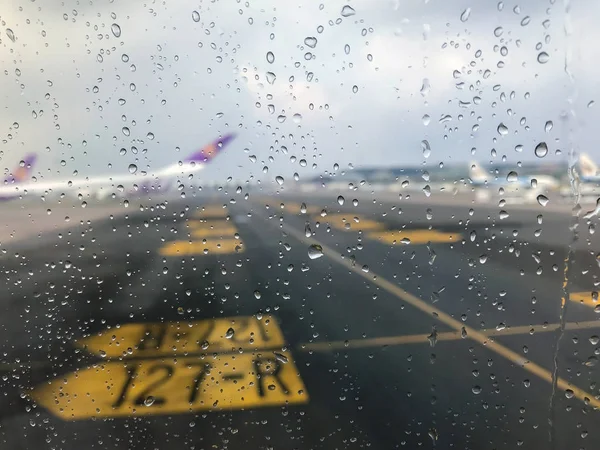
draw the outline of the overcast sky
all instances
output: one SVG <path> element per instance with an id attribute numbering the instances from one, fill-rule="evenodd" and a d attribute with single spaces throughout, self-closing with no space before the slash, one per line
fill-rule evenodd
<path id="1" fill-rule="evenodd" d="M 190 2 L 182 1 L 58 1 L 7 0 L 0 17 L 0 59 L 2 63 L 0 125 L 1 168 L 12 169 L 27 151 L 41 155 L 36 171 L 45 178 L 87 174 L 124 173 L 132 162 L 151 170 L 177 161 L 223 133 L 237 131 L 238 139 L 201 176 L 207 180 L 262 178 L 264 165 L 269 167 L 267 179 L 298 172 L 301 178 L 332 170 L 334 165 L 377 166 L 499 161 L 504 156 L 511 162 L 535 160 L 534 145 L 545 140 L 550 150 L 545 161 L 567 159 L 570 128 L 574 146 L 600 160 L 594 129 L 599 117 L 598 105 L 587 107 L 598 91 L 598 48 L 594 45 L 600 6 L 595 0 L 574 1 L 569 15 L 563 1 L 504 2 L 503 7 L 494 1 L 409 0 L 311 1 Z M 422 150 L 422 140 L 428 140 L 431 151 L 426 159 Z M 497 133 L 501 122 L 507 127 L 507 135 Z M 344 5 L 351 5 L 355 14 L 344 13 Z M 547 120 L 555 124 L 549 132 L 544 131 Z M 564 70 L 569 50 L 568 66 L 573 82 Z"/>

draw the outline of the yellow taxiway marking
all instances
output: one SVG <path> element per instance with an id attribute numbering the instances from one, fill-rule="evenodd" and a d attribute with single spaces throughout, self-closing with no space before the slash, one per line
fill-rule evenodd
<path id="1" fill-rule="evenodd" d="M 583 304 L 592 308 L 600 310 L 600 304 L 598 301 L 598 293 L 594 291 L 587 291 L 583 292 L 574 292 L 569 294 L 569 299 L 574 302 Z"/>
<path id="2" fill-rule="evenodd" d="M 192 215 L 197 218 L 206 218 L 227 217 L 229 214 L 229 210 L 221 206 L 211 205 L 198 210 Z"/>
<path id="3" fill-rule="evenodd" d="M 191 322 L 139 323 L 126 324 L 76 341 L 76 345 L 92 353 L 105 357 L 120 357 L 171 356 L 202 352 L 210 353 L 227 351 L 252 350 L 263 348 L 282 348 L 285 344 L 282 332 L 273 317 L 264 316 L 261 320 L 252 315 L 251 317 L 234 317 L 213 319 Z"/>
<path id="4" fill-rule="evenodd" d="M 165 358 L 160 360 L 112 361 L 93 365 L 40 385 L 32 391 L 31 396 L 35 401 L 56 415 L 67 420 L 82 419 L 94 417 L 114 417 L 185 413 L 210 410 L 222 410 L 306 403 L 309 399 L 302 381 L 290 354 L 283 351 L 277 354 L 271 351 L 239 354 L 227 354 L 218 356 Z"/>
<path id="5" fill-rule="evenodd" d="M 435 230 L 397 230 L 374 232 L 367 233 L 368 238 L 394 245 L 399 244 L 425 244 L 429 242 L 436 243 L 456 242 L 456 240 L 461 237 L 459 234 L 442 232 Z"/>
<path id="6" fill-rule="evenodd" d="M 39 384 L 28 393 L 35 401 L 55 415 L 66 420 L 88 419 L 94 417 L 116 417 L 187 413 L 201 411 L 212 411 L 307 403 L 310 399 L 289 350 L 285 350 L 284 337 L 276 320 L 269 316 L 250 316 L 213 319 L 194 322 L 154 323 L 138 323 L 126 324 L 80 340 L 76 344 L 92 353 L 106 358 L 106 360 Z"/>
<path id="7" fill-rule="evenodd" d="M 352 348 L 368 348 L 412 344 L 421 344 L 431 342 L 432 337 L 431 333 L 427 334 L 421 334 L 390 336 L 340 341 L 315 342 L 298 345 L 299 350 L 308 351 L 324 352 Z M 554 323 L 552 324 L 518 326 L 500 329 L 488 329 L 480 330 L 479 332 L 489 337 L 494 337 L 527 334 L 533 335 L 555 331 L 560 328 L 560 323 Z M 586 321 L 582 322 L 570 322 L 566 324 L 565 330 L 578 330 L 600 328 L 600 321 Z M 438 332 L 435 337 L 435 341 L 446 341 L 459 340 L 468 337 L 468 334 L 457 331 L 450 331 L 448 332 Z"/>
<path id="8" fill-rule="evenodd" d="M 324 217 L 313 218 L 316 220 L 328 221 L 333 227 L 344 230 L 361 230 L 365 231 L 370 230 L 380 230 L 384 228 L 384 224 L 380 222 L 368 219 L 365 219 L 360 216 L 357 216 L 351 213 L 347 214 L 343 213 L 329 214 Z"/>
<path id="9" fill-rule="evenodd" d="M 160 254 L 165 256 L 207 255 L 217 254 L 240 253 L 244 251 L 244 245 L 242 241 L 232 238 L 228 239 L 214 239 L 199 241 L 173 241 L 166 244 L 159 250 Z"/>
<path id="10" fill-rule="evenodd" d="M 287 202 L 283 203 L 280 203 L 277 207 L 279 210 L 291 213 L 298 214 L 317 214 L 321 212 L 324 208 L 312 205 L 307 205 L 304 203 Z"/>
<path id="11" fill-rule="evenodd" d="M 476 342 L 543 380 L 551 384 L 553 383 L 553 375 L 550 371 L 524 357 L 520 354 L 500 344 L 480 331 L 465 325 L 448 314 L 417 297 L 371 271 L 365 273 L 359 264 L 355 264 L 332 249 L 312 238 L 308 238 L 301 232 L 286 223 L 280 223 L 283 230 L 308 246 L 313 245 L 320 245 L 324 255 L 373 284 L 393 295 L 428 315 L 432 315 L 438 320 L 458 332 L 466 333 L 467 338 Z M 600 400 L 564 379 L 559 377 L 556 381 L 557 387 L 563 391 L 570 390 L 575 397 L 596 408 L 600 408 Z"/>
<path id="12" fill-rule="evenodd" d="M 233 238 L 237 232 L 237 228 L 233 226 L 224 227 L 203 229 L 193 229 L 191 232 L 191 236 L 195 239 L 213 238 L 218 237 L 229 238 Z"/>
<path id="13" fill-rule="evenodd" d="M 191 220 L 186 223 L 190 228 L 199 229 L 217 229 L 225 227 L 229 227 L 236 226 L 233 223 L 227 220 L 212 220 L 208 221 L 202 220 Z"/>

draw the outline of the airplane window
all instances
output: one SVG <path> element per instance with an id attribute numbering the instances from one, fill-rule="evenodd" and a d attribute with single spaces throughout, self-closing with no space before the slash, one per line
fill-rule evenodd
<path id="1" fill-rule="evenodd" d="M 247 1 L 10 1 L 0 11 L 1 134 L 0 319 L 0 447 L 8 449 L 416 449 L 600 448 L 600 434 L 593 430 L 600 415 L 599 322 L 600 242 L 596 234 L 600 209 L 600 153 L 596 147 L 598 47 L 593 44 L 600 3 L 592 1 L 473 2 L 450 0 L 305 2 Z"/>

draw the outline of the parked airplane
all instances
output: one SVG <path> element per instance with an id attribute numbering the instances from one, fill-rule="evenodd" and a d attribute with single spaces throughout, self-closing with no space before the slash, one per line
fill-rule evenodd
<path id="1" fill-rule="evenodd" d="M 560 184 L 559 180 L 552 176 L 544 174 L 534 174 L 520 175 L 515 171 L 509 172 L 506 176 L 501 178 L 483 170 L 479 164 L 472 162 L 470 166 L 470 184 L 474 187 L 477 200 L 489 200 L 492 194 L 496 194 L 502 189 L 502 196 L 528 201 L 535 200 L 539 194 L 543 194 L 559 188 Z"/>
<path id="2" fill-rule="evenodd" d="M 0 187 L 0 200 L 8 200 L 17 198 L 25 194 L 54 192 L 59 191 L 76 190 L 77 192 L 88 191 L 99 197 L 106 196 L 108 192 L 118 188 L 123 191 L 128 191 L 130 186 L 143 192 L 152 192 L 156 189 L 163 192 L 171 186 L 174 178 L 186 176 L 203 169 L 208 164 L 235 138 L 235 134 L 227 134 L 193 153 L 183 160 L 160 169 L 151 174 L 143 172 L 130 174 L 114 175 L 102 175 L 80 179 L 62 179 L 43 181 L 30 180 L 31 168 L 36 159 L 36 155 L 29 155 L 20 164 L 13 174 L 6 179 L 4 185 Z"/>

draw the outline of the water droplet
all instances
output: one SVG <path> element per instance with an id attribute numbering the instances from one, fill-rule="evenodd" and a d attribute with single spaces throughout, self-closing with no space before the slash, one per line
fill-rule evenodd
<path id="1" fill-rule="evenodd" d="M 544 142 L 540 142 L 535 148 L 534 152 L 537 157 L 542 158 L 546 156 L 548 152 L 548 148 L 546 143 Z"/>
<path id="2" fill-rule="evenodd" d="M 274 63 L 275 59 L 273 52 L 269 51 L 266 55 L 267 62 L 271 64 Z"/>
<path id="3" fill-rule="evenodd" d="M 232 339 L 234 335 L 234 330 L 233 328 L 229 328 L 226 332 L 225 334 L 225 338 L 228 339 Z"/>
<path id="4" fill-rule="evenodd" d="M 476 385 L 472 387 L 472 392 L 477 395 L 481 393 L 482 392 L 482 388 L 480 386 Z"/>
<path id="5" fill-rule="evenodd" d="M 500 37 L 503 33 L 503 29 L 502 27 L 498 27 L 494 29 L 494 34 L 496 37 Z"/>
<path id="6" fill-rule="evenodd" d="M 321 246 L 317 244 L 314 244 L 309 247 L 308 251 L 308 255 L 310 259 L 317 259 L 323 256 L 323 251 Z"/>
<path id="7" fill-rule="evenodd" d="M 597 345 L 600 341 L 600 337 L 596 335 L 594 335 L 589 338 L 589 342 L 593 345 Z"/>
<path id="8" fill-rule="evenodd" d="M 590 356 L 585 363 L 586 366 L 591 367 L 597 365 L 598 361 L 597 357 L 593 356 Z"/>
<path id="9" fill-rule="evenodd" d="M 518 180 L 518 176 L 517 172 L 513 171 L 510 171 L 507 176 L 506 178 L 508 182 L 515 182 Z"/>
<path id="10" fill-rule="evenodd" d="M 525 16 L 521 21 L 521 26 L 525 26 L 529 24 L 531 19 L 530 16 Z"/>
<path id="11" fill-rule="evenodd" d="M 306 37 L 304 40 L 304 44 L 310 48 L 315 48 L 317 44 L 317 38 L 313 37 Z"/>
<path id="12" fill-rule="evenodd" d="M 341 11 L 341 15 L 344 17 L 348 17 L 352 16 L 356 14 L 356 12 L 351 6 L 347 5 L 344 5 Z"/>
<path id="13" fill-rule="evenodd" d="M 307 212 L 307 205 L 304 203 L 302 203 L 300 208 L 300 212 L 303 214 L 306 214 Z"/>
<path id="14" fill-rule="evenodd" d="M 347 55 L 349 54 L 351 49 L 350 46 L 351 45 L 346 44 L 344 47 L 344 51 Z"/>
<path id="15" fill-rule="evenodd" d="M 543 51 L 538 54 L 537 59 L 538 63 L 543 64 L 547 63 L 549 59 L 549 54 L 544 51 Z"/>
<path id="16" fill-rule="evenodd" d="M 288 362 L 288 358 L 284 355 L 278 352 L 273 352 L 274 355 L 277 360 L 285 364 Z"/>
<path id="17" fill-rule="evenodd" d="M 14 33 L 12 29 L 8 28 L 6 29 L 6 33 L 9 39 L 14 43 L 16 39 Z"/>
<path id="18" fill-rule="evenodd" d="M 153 405 L 155 401 L 155 398 L 152 396 L 148 396 L 144 401 L 144 405 L 147 407 L 149 407 Z"/>
<path id="19" fill-rule="evenodd" d="M 192 18 L 194 22 L 199 22 L 200 20 L 200 15 L 198 11 L 194 10 L 192 13 Z"/>
<path id="20" fill-rule="evenodd" d="M 345 201 L 344 197 L 340 195 L 340 196 L 337 197 L 337 201 L 339 205 L 343 205 Z"/>
<path id="21" fill-rule="evenodd" d="M 117 38 L 119 38 L 121 35 L 121 29 L 119 25 L 115 23 L 114 22 L 111 26 L 111 30 L 113 35 Z"/>
<path id="22" fill-rule="evenodd" d="M 430 116 L 428 114 L 424 114 L 422 118 L 423 125 L 428 126 L 431 120 Z"/>
<path id="23" fill-rule="evenodd" d="M 427 158 L 430 156 L 431 152 L 431 150 L 429 142 L 426 140 L 422 140 L 421 142 L 421 146 L 422 152 L 424 157 Z"/>
<path id="24" fill-rule="evenodd" d="M 312 231 L 309 224 L 306 224 L 305 227 L 305 236 L 307 237 L 311 237 L 312 235 Z"/>
<path id="25" fill-rule="evenodd" d="M 137 172 L 137 168 L 138 169 L 136 165 L 132 163 L 132 164 L 129 165 L 128 168 L 129 173 L 133 174 Z"/>
<path id="26" fill-rule="evenodd" d="M 283 185 L 284 181 L 284 178 L 281 176 L 276 176 L 275 181 L 276 179 L 276 181 L 279 185 Z"/>
<path id="27" fill-rule="evenodd" d="M 257 290 L 255 290 L 254 293 L 254 295 L 256 299 L 260 299 L 261 297 L 261 292 Z"/>
<path id="28" fill-rule="evenodd" d="M 549 200 L 545 195 L 544 195 L 541 194 L 537 196 L 537 200 L 540 205 L 544 207 L 548 204 Z"/>
<path id="29" fill-rule="evenodd" d="M 298 113 L 295 113 L 292 118 L 294 122 L 294 123 L 299 124 L 302 122 L 302 115 Z"/>
<path id="30" fill-rule="evenodd" d="M 462 22 L 466 22 L 469 18 L 471 13 L 471 8 L 469 7 L 463 11 L 460 17 L 460 19 Z"/>
<path id="31" fill-rule="evenodd" d="M 266 79 L 268 83 L 272 85 L 275 81 L 276 79 L 276 75 L 272 72 L 267 72 L 266 75 Z"/>
<path id="32" fill-rule="evenodd" d="M 126 136 L 129 136 L 130 135 L 130 131 L 128 127 L 123 127 L 122 129 L 122 133 Z"/>
<path id="33" fill-rule="evenodd" d="M 430 90 L 430 83 L 428 79 L 426 78 L 424 78 L 422 82 L 422 86 L 421 87 L 420 92 L 423 97 L 425 97 L 429 94 Z"/>
<path id="34" fill-rule="evenodd" d="M 358 86 L 356 85 L 355 84 L 352 88 L 352 92 L 355 93 L 359 92 L 358 91 Z"/>
<path id="35" fill-rule="evenodd" d="M 499 213 L 499 218 L 502 220 L 507 219 L 509 217 L 509 213 L 504 210 L 501 210 Z"/>
<path id="36" fill-rule="evenodd" d="M 546 133 L 550 132 L 553 128 L 553 122 L 551 121 L 547 121 L 544 128 Z"/>
<path id="37" fill-rule="evenodd" d="M 500 123 L 497 128 L 497 131 L 499 134 L 504 136 L 508 134 L 508 128 L 502 123 Z"/>
<path id="38" fill-rule="evenodd" d="M 565 397 L 569 399 L 573 398 L 574 397 L 574 393 L 573 390 L 569 389 L 566 389 L 565 392 Z"/>

